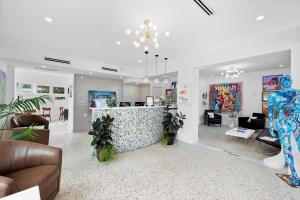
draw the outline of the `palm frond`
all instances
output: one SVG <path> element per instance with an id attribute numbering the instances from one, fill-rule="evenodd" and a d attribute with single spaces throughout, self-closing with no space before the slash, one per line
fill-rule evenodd
<path id="1" fill-rule="evenodd" d="M 11 136 L 11 140 L 16 140 L 27 141 L 31 141 L 35 139 L 38 135 L 39 134 L 34 133 L 33 128 L 34 130 L 35 125 L 32 125 L 30 126 L 25 129 L 15 133 Z"/>

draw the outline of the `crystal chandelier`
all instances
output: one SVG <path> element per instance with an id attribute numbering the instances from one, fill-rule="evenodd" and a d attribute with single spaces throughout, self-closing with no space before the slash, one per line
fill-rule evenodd
<path id="1" fill-rule="evenodd" d="M 149 50 L 149 45 L 151 45 L 151 44 L 156 48 L 158 49 L 160 46 L 158 39 L 159 34 L 157 31 L 157 26 L 153 24 L 150 20 L 145 20 L 143 24 L 140 25 L 140 29 L 135 31 L 135 35 L 139 38 L 133 42 L 133 45 L 137 48 L 141 47 L 142 45 L 144 46 L 144 50 L 147 51 Z M 126 32 L 127 35 L 131 35 L 132 31 L 129 29 L 127 29 Z M 169 38 L 170 34 L 169 32 L 165 32 L 165 36 Z"/>
<path id="2" fill-rule="evenodd" d="M 230 78 L 232 79 L 237 78 L 243 73 L 245 72 L 243 70 L 239 70 L 235 68 L 232 66 L 233 67 L 229 67 L 231 68 L 225 71 L 227 72 L 222 72 L 221 75 L 224 76 L 226 77 L 224 78 Z"/>

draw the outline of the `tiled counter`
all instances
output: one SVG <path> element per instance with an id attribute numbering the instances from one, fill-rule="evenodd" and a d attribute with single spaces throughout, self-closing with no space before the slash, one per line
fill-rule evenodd
<path id="1" fill-rule="evenodd" d="M 117 107 L 113 108 L 92 108 L 92 121 L 94 122 L 97 118 L 107 114 L 114 118 L 112 130 L 113 132 L 112 136 L 114 145 L 117 151 L 121 152 L 133 150 L 147 146 L 156 143 L 161 140 L 162 134 L 162 124 L 164 107 Z"/>

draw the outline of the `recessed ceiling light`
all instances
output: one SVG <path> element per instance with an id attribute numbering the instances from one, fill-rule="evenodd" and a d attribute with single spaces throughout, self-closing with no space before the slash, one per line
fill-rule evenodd
<path id="1" fill-rule="evenodd" d="M 117 46 L 118 45 L 121 45 L 121 42 L 120 41 L 116 41 Z"/>
<path id="2" fill-rule="evenodd" d="M 133 43 L 136 48 L 139 48 L 140 47 L 140 43 L 136 41 L 133 42 Z"/>
<path id="3" fill-rule="evenodd" d="M 146 45 L 144 48 L 145 51 L 148 51 L 149 49 L 148 45 L 147 47 Z"/>
<path id="4" fill-rule="evenodd" d="M 261 15 L 256 17 L 256 21 L 261 21 L 265 18 L 264 15 Z"/>
<path id="5" fill-rule="evenodd" d="M 140 60 L 137 62 L 141 63 L 144 61 Z"/>
<path id="6" fill-rule="evenodd" d="M 135 83 L 138 85 L 140 83 Z"/>
<path id="7" fill-rule="evenodd" d="M 47 22 L 52 23 L 53 21 L 53 19 L 49 17 L 46 17 L 43 19 Z"/>
<path id="8" fill-rule="evenodd" d="M 45 66 L 41 66 L 41 68 L 47 68 L 47 66 L 43 65 Z"/>
<path id="9" fill-rule="evenodd" d="M 121 79 L 124 77 L 120 76 L 120 80 Z"/>
<path id="10" fill-rule="evenodd" d="M 129 35 L 130 35 L 132 31 L 130 29 L 126 29 L 126 34 Z"/>
<path id="11" fill-rule="evenodd" d="M 170 32 L 165 32 L 165 36 L 168 37 L 170 36 Z"/>
<path id="12" fill-rule="evenodd" d="M 279 68 L 283 68 L 285 66 L 281 64 L 280 66 L 279 64 Z"/>

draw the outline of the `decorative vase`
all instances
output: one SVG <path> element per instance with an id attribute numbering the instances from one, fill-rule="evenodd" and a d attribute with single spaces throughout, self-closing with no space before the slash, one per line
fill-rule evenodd
<path id="1" fill-rule="evenodd" d="M 176 134 L 168 134 L 167 137 L 167 145 L 173 145 L 176 137 Z"/>

